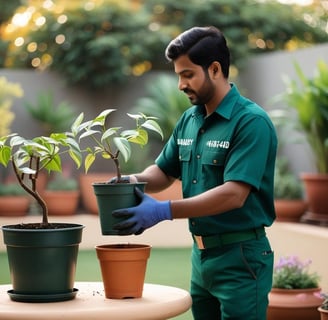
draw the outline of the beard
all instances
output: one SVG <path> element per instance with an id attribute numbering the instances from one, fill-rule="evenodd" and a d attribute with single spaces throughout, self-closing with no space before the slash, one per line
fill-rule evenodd
<path id="1" fill-rule="evenodd" d="M 196 91 L 191 89 L 187 88 L 183 90 L 184 92 L 188 97 L 190 101 L 193 105 L 204 105 L 210 101 L 213 96 L 215 91 L 215 87 L 212 83 L 208 77 L 206 77 L 204 81 L 199 90 Z"/>

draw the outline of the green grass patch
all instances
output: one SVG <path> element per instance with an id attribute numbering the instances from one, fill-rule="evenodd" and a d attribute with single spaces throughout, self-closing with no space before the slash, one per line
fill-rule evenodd
<path id="1" fill-rule="evenodd" d="M 178 287 L 189 291 L 190 273 L 191 266 L 190 261 L 191 248 L 152 248 L 150 257 L 147 265 L 146 278 L 145 282 L 150 283 L 159 284 Z M 76 273 L 76 281 L 101 281 L 101 273 L 95 250 L 79 250 L 78 261 Z M 0 252 L 0 284 L 5 284 L 10 283 L 10 276 L 6 252 Z M 190 311 L 173 319 L 180 320 L 185 320 L 192 319 Z"/>

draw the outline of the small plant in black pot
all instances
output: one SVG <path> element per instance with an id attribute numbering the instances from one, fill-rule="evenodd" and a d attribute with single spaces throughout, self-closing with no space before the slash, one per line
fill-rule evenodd
<path id="1" fill-rule="evenodd" d="M 133 206 L 137 203 L 137 198 L 134 190 L 136 186 L 143 190 L 145 183 L 125 183 L 127 182 L 122 175 L 120 161 L 121 156 L 126 162 L 130 159 L 132 154 L 131 143 L 144 146 L 148 143 L 149 136 L 148 131 L 152 131 L 158 133 L 163 139 L 163 133 L 155 118 L 147 116 L 141 113 L 137 114 L 126 114 L 134 121 L 135 125 L 132 129 L 123 130 L 120 126 L 110 127 L 108 125 L 109 116 L 117 109 L 106 109 L 93 119 L 84 121 L 84 113 L 80 114 L 73 124 L 72 129 L 73 134 L 79 142 L 84 142 L 86 146 L 81 152 L 86 154 L 84 161 L 85 172 L 87 172 L 94 162 L 97 156 L 114 162 L 116 170 L 116 177 L 115 181 L 110 181 L 93 183 L 93 187 L 97 198 L 102 234 L 105 235 L 115 235 L 119 233 L 111 227 L 120 220 L 116 218 L 112 217 L 112 211 L 121 208 Z"/>
<path id="2" fill-rule="evenodd" d="M 16 301 L 33 302 L 61 301 L 74 298 L 77 290 L 73 288 L 78 248 L 82 235 L 83 226 L 79 224 L 67 223 L 49 223 L 48 218 L 48 209 L 46 203 L 38 191 L 38 178 L 41 170 L 62 172 L 61 159 L 64 154 L 68 153 L 77 165 L 80 166 L 82 157 L 78 145 L 70 133 L 53 133 L 48 137 L 42 136 L 31 139 L 26 139 L 16 134 L 11 134 L 0 138 L 0 164 L 6 167 L 11 163 L 20 186 L 35 199 L 42 209 L 42 221 L 38 223 L 7 225 L 2 227 L 4 242 L 6 244 L 13 289 L 8 292 L 11 298 Z"/>

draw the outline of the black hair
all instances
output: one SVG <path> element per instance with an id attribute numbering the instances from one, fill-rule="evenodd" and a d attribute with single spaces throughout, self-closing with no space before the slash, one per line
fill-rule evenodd
<path id="1" fill-rule="evenodd" d="M 166 49 L 165 54 L 168 61 L 173 61 L 182 55 L 186 54 L 193 63 L 201 66 L 205 70 L 215 61 L 220 63 L 223 74 L 226 79 L 229 75 L 230 59 L 230 53 L 223 33 L 218 29 L 212 26 L 207 27 L 194 27 L 184 32 L 170 42 Z"/>

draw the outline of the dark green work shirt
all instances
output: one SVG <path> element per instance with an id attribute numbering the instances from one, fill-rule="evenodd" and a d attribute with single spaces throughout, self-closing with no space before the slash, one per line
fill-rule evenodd
<path id="1" fill-rule="evenodd" d="M 155 162 L 166 174 L 182 180 L 183 194 L 185 198 L 194 196 L 229 181 L 239 181 L 252 185 L 252 190 L 243 207 L 219 214 L 210 216 L 189 219 L 189 228 L 192 233 L 198 235 L 208 235 L 271 225 L 275 217 L 273 201 L 273 193 L 274 171 L 277 143 L 275 130 L 270 119 L 264 110 L 255 103 L 240 95 L 236 86 L 232 85 L 230 90 L 214 112 L 206 118 L 204 106 L 194 106 L 185 111 L 179 120 L 169 140 Z"/>

